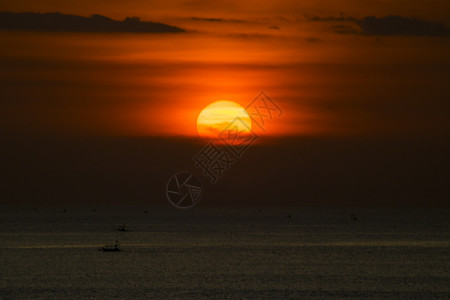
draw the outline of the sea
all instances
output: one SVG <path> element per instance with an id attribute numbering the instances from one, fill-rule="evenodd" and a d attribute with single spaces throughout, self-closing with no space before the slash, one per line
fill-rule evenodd
<path id="1" fill-rule="evenodd" d="M 168 207 L 120 206 L 0 206 L 0 299 L 450 299 L 450 209 L 386 209 L 260 207 L 196 207 L 184 210 L 173 208 L 168 203 Z M 121 251 L 102 251 L 104 247 L 114 248 L 116 244 Z"/>

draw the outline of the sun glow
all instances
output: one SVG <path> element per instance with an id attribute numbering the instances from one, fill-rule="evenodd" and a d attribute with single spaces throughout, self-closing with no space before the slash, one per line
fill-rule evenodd
<path id="1" fill-rule="evenodd" d="M 230 101 L 216 101 L 203 109 L 199 115 L 197 121 L 197 130 L 200 137 L 209 138 L 219 138 L 220 134 L 226 129 L 230 129 L 231 127 L 240 134 L 249 134 L 251 131 L 251 121 L 250 117 L 245 109 L 237 103 Z"/>

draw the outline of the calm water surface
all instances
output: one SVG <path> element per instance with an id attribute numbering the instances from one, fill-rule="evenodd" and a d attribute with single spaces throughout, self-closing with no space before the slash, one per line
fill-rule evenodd
<path id="1" fill-rule="evenodd" d="M 450 299 L 450 210 L 397 210 L 310 208 L 210 208 L 198 207 L 183 212 L 169 207 L 112 207 L 2 206 L 0 212 L 0 299 L 67 298 L 124 299 L 147 298 L 282 299 Z M 117 240 L 123 252 L 104 252 L 97 250 L 104 245 L 114 245 Z M 117 231 L 123 225 L 126 231 Z"/>

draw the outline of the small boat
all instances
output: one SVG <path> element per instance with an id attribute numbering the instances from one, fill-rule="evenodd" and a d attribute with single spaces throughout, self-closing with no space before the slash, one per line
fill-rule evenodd
<path id="1" fill-rule="evenodd" d="M 125 232 L 127 231 L 125 227 L 125 224 L 124 224 L 116 230 L 120 231 Z"/>
<path id="2" fill-rule="evenodd" d="M 119 244 L 117 240 L 114 246 L 109 246 L 107 245 L 103 247 L 98 249 L 99 251 L 108 252 L 119 252 L 123 250 L 119 248 Z"/>
<path id="3" fill-rule="evenodd" d="M 100 247 L 99 251 L 108 252 L 118 252 L 122 251 L 121 249 L 117 247 L 112 247 L 106 246 L 101 248 Z"/>

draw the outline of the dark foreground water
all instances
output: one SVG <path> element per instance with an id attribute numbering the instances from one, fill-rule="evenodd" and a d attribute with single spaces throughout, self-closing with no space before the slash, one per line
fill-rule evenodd
<path id="1" fill-rule="evenodd" d="M 256 208 L 239 209 L 198 207 L 184 212 L 173 208 L 135 207 L 3 207 L 0 212 L 0 299 L 48 298 L 59 299 L 93 298 L 98 299 L 173 298 L 294 299 L 450 299 L 450 210 L 383 210 Z M 114 244 L 117 239 L 123 252 L 102 252 L 97 249 L 107 244 Z M 125 231 L 117 231 L 125 223 Z"/>

